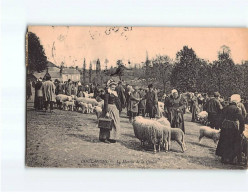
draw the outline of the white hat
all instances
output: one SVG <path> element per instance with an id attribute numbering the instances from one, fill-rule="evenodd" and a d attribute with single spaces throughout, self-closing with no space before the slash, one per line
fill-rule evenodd
<path id="1" fill-rule="evenodd" d="M 171 92 L 173 95 L 173 93 L 177 93 L 179 92 L 175 89 L 174 88 Z"/>
<path id="2" fill-rule="evenodd" d="M 241 100 L 241 98 L 239 94 L 233 94 L 231 97 L 230 101 L 232 102 L 239 103 Z"/>

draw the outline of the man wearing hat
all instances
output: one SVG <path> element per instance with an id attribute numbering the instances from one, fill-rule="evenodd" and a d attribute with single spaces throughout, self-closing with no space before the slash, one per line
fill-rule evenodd
<path id="1" fill-rule="evenodd" d="M 221 112 L 223 108 L 219 100 L 220 95 L 219 92 L 214 92 L 214 97 L 211 97 L 206 103 L 205 108 L 208 113 L 208 120 L 210 123 L 210 127 L 212 128 L 219 129 L 220 127 L 220 122 L 221 124 L 220 118 Z"/>
<path id="2" fill-rule="evenodd" d="M 192 115 L 192 120 L 190 121 L 194 122 L 195 122 L 195 121 L 197 117 L 198 112 L 199 114 L 199 110 L 198 97 L 198 92 L 195 92 L 194 95 L 191 100 L 191 105 L 192 109 L 191 107 Z"/>
<path id="3" fill-rule="evenodd" d="M 151 84 L 148 85 L 148 90 L 146 94 L 142 99 L 145 99 L 146 101 L 146 113 L 149 113 L 149 117 L 151 118 L 155 118 L 156 112 L 156 106 L 158 102 L 158 99 L 156 94 L 153 90 L 153 85 Z"/>

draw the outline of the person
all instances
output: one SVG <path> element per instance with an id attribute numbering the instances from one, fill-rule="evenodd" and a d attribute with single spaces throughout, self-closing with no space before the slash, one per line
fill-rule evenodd
<path id="1" fill-rule="evenodd" d="M 79 81 L 78 86 L 77 97 L 85 97 L 84 93 L 83 92 L 83 88 L 80 82 Z"/>
<path id="2" fill-rule="evenodd" d="M 157 110 L 156 106 L 158 103 L 158 99 L 156 94 L 153 90 L 153 85 L 151 84 L 148 85 L 148 90 L 146 94 L 142 99 L 145 99 L 146 101 L 146 112 L 148 113 L 150 118 L 155 118 L 156 112 L 156 108 Z"/>
<path id="3" fill-rule="evenodd" d="M 173 89 L 171 93 L 171 94 L 166 102 L 165 101 L 168 112 L 168 119 L 170 123 L 172 128 L 180 128 L 185 134 L 185 129 L 184 120 L 183 111 L 185 108 L 185 101 L 181 95 L 179 95 L 177 90 L 175 89 Z"/>
<path id="4" fill-rule="evenodd" d="M 129 105 L 131 93 L 133 91 L 132 86 L 128 85 L 127 87 L 126 96 L 126 105 L 127 105 Z M 130 111 L 130 107 L 128 106 L 127 107 L 127 116 L 129 117 L 131 115 Z"/>
<path id="5" fill-rule="evenodd" d="M 119 80 L 118 85 L 116 88 L 117 93 L 121 103 L 121 107 L 120 114 L 123 108 L 124 109 L 126 106 L 126 101 L 125 90 L 123 86 L 122 85 L 122 81 L 120 81 Z"/>
<path id="6" fill-rule="evenodd" d="M 140 88 L 139 94 L 141 99 L 138 105 L 138 115 L 140 115 L 141 114 L 144 118 L 145 116 L 145 111 L 146 105 L 146 101 L 147 100 L 143 99 L 146 93 L 144 89 L 145 88 Z"/>
<path id="7" fill-rule="evenodd" d="M 241 142 L 242 138 L 242 134 L 244 130 L 244 120 L 240 110 L 239 109 L 237 105 L 240 101 L 240 95 L 236 94 L 232 94 L 230 102 L 229 105 L 223 109 L 223 113 L 222 118 L 223 122 L 221 126 L 220 137 L 217 147 L 216 151 L 216 155 L 220 156 L 221 158 L 221 162 L 224 163 L 236 163 L 236 159 L 239 164 L 242 163 L 242 155 L 241 157 L 242 151 Z"/>
<path id="8" fill-rule="evenodd" d="M 31 99 L 32 94 L 31 81 L 29 80 L 27 80 L 27 84 L 26 88 L 27 92 L 26 91 L 27 96 L 27 100 Z"/>
<path id="9" fill-rule="evenodd" d="M 208 113 L 208 120 L 210 123 L 210 127 L 212 128 L 219 129 L 220 127 L 220 120 L 221 112 L 223 108 L 219 100 L 220 95 L 219 92 L 214 92 L 214 97 L 212 97 L 207 101 L 205 106 Z"/>
<path id="10" fill-rule="evenodd" d="M 197 114 L 199 113 L 199 107 L 198 96 L 198 92 L 195 92 L 193 97 L 192 97 L 191 101 L 192 107 L 191 105 L 192 109 L 191 108 L 192 112 L 192 118 L 191 122 L 195 122 L 197 118 Z"/>
<path id="11" fill-rule="evenodd" d="M 113 123 L 112 130 L 111 130 L 100 128 L 99 139 L 101 141 L 107 143 L 114 143 L 118 140 L 120 131 L 120 125 L 119 110 L 117 109 L 118 105 L 118 101 L 119 101 L 117 93 L 115 90 L 115 89 L 117 85 L 113 80 L 109 80 L 107 83 L 108 88 L 104 97 L 104 107 L 102 112 L 102 116 L 105 117 L 111 118 L 113 121 Z"/>
<path id="12" fill-rule="evenodd" d="M 38 110 L 42 110 L 43 108 L 43 97 L 42 84 L 43 86 L 42 82 L 42 79 L 40 78 L 35 85 L 35 99 L 36 105 L 35 109 Z"/>
<path id="13" fill-rule="evenodd" d="M 206 111 L 206 103 L 208 102 L 209 98 L 207 93 L 205 93 L 204 92 L 203 97 L 202 103 L 203 111 Z"/>
<path id="14" fill-rule="evenodd" d="M 135 91 L 131 92 L 129 104 L 128 104 L 130 112 L 129 121 L 131 124 L 133 120 L 137 115 L 138 113 L 138 106 L 140 99 L 141 101 L 140 95 L 138 91 L 138 86 L 134 86 L 134 90 Z"/>
<path id="15" fill-rule="evenodd" d="M 72 94 L 71 91 L 72 93 L 72 84 L 71 79 L 68 79 L 68 81 L 65 85 L 65 94 L 69 96 L 73 95 Z"/>
<path id="16" fill-rule="evenodd" d="M 61 83 L 58 79 L 57 83 L 58 82 L 56 89 L 56 95 L 61 94 L 65 93 L 64 92 L 64 88 L 63 83 Z"/>
<path id="17" fill-rule="evenodd" d="M 49 104 L 50 106 L 50 112 L 53 112 L 53 104 L 55 101 L 55 87 L 54 83 L 50 81 L 51 77 L 49 76 L 47 76 L 45 81 L 42 86 L 44 101 L 45 110 L 47 111 L 48 109 Z"/>
<path id="18" fill-rule="evenodd" d="M 243 103 L 242 102 L 238 102 L 237 105 L 238 109 L 239 108 L 241 112 L 241 114 L 244 120 L 246 119 L 247 113 L 246 109 Z"/>

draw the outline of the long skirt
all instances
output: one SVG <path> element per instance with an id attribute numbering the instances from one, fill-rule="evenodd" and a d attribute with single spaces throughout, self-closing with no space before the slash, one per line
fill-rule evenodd
<path id="1" fill-rule="evenodd" d="M 220 138 L 216 151 L 216 155 L 221 156 L 224 160 L 228 160 L 232 161 L 236 156 L 240 162 L 241 160 L 241 136 L 238 130 L 236 129 L 230 128 L 226 128 L 228 129 L 222 129 L 220 134 Z"/>
<path id="2" fill-rule="evenodd" d="M 109 116 L 112 120 L 113 118 L 113 123 L 112 130 L 102 129 L 100 129 L 99 138 L 101 140 L 111 139 L 112 140 L 118 140 L 119 138 L 120 128 L 120 124 L 119 111 L 116 106 L 117 105 L 112 104 L 108 104 L 108 108 Z"/>

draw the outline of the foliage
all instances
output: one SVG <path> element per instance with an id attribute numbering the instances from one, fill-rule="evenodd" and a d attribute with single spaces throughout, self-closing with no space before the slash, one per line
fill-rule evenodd
<path id="1" fill-rule="evenodd" d="M 40 72 L 46 69 L 47 63 L 47 58 L 45 55 L 45 53 L 43 47 L 40 43 L 40 41 L 36 34 L 32 33 L 33 32 L 28 32 L 28 67 L 28 72 L 30 73 L 36 71 Z"/>

